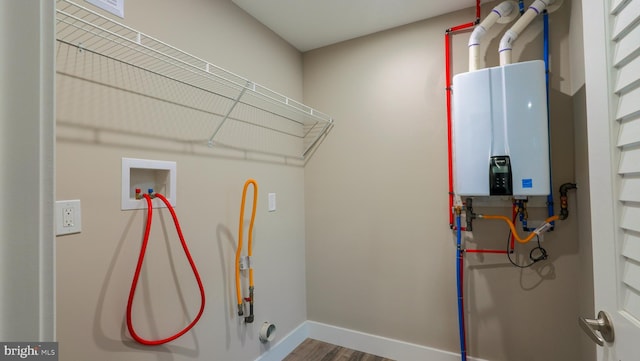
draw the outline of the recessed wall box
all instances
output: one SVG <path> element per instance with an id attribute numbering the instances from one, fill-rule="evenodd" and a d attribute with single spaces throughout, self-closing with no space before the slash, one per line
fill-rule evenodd
<path id="1" fill-rule="evenodd" d="M 148 189 L 152 189 L 156 192 L 160 193 L 166 197 L 174 208 L 176 205 L 176 162 L 127 158 L 122 158 L 122 187 L 121 210 L 146 209 L 147 205 L 145 199 L 136 199 L 135 191 L 137 187 L 143 193 L 147 193 Z M 152 199 L 154 208 L 162 208 L 167 206 L 159 199 Z"/>
<path id="2" fill-rule="evenodd" d="M 453 79 L 453 124 L 454 190 L 457 195 L 466 196 L 490 196 L 494 195 L 533 196 L 546 195 L 550 194 L 549 143 L 544 62 L 537 60 L 478 70 L 456 75 Z"/>

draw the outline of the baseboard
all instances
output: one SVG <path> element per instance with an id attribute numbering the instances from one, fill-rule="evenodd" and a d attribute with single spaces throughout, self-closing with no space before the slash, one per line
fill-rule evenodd
<path id="1" fill-rule="evenodd" d="M 278 342 L 273 345 L 269 345 L 267 350 L 259 357 L 254 361 L 281 361 L 306 339 L 309 337 L 307 320 L 305 321 L 288 334 L 281 338 Z"/>
<path id="2" fill-rule="evenodd" d="M 414 361 L 418 360 L 441 361 L 460 361 L 460 354 L 379 336 L 312 321 L 305 321 L 275 344 L 271 346 L 259 357 L 254 361 L 281 361 L 306 339 L 310 338 L 340 346 L 399 361 Z M 483 359 L 468 357 L 468 361 L 488 361 Z"/>
<path id="3" fill-rule="evenodd" d="M 461 357 L 459 353 L 455 353 L 383 337 L 316 322 L 312 321 L 306 321 L 308 332 L 308 337 L 340 346 L 364 352 L 399 361 L 414 361 L 419 360 L 442 361 L 459 361 Z M 468 357 L 468 361 L 488 361 L 481 359 Z"/>

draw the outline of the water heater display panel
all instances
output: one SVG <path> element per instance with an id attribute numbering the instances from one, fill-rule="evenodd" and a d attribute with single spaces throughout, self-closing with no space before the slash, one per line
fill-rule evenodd
<path id="1" fill-rule="evenodd" d="M 490 195 L 513 195 L 512 174 L 509 156 L 495 156 L 491 158 L 489 174 Z"/>

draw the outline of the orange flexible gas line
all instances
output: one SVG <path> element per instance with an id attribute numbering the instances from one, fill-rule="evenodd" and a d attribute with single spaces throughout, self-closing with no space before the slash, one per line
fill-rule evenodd
<path id="1" fill-rule="evenodd" d="M 502 220 L 508 224 L 515 239 L 517 241 L 520 243 L 528 243 L 534 237 L 539 234 L 539 230 L 542 226 L 530 233 L 528 236 L 523 239 L 518 234 L 515 226 L 511 219 L 505 216 L 497 215 L 478 215 L 478 218 Z M 561 218 L 555 214 L 554 216 L 550 217 L 545 220 L 545 224 L 543 226 Z"/>
<path id="2" fill-rule="evenodd" d="M 235 270 L 236 288 L 238 307 L 238 315 L 243 316 L 244 314 L 242 304 L 243 306 L 243 302 L 240 278 L 240 262 L 243 240 L 244 216 L 245 211 L 246 195 L 249 185 L 253 185 L 254 189 L 253 196 L 253 203 L 248 235 L 248 244 L 247 253 L 248 257 L 252 257 L 252 247 L 253 229 L 255 218 L 257 205 L 258 187 L 257 182 L 253 179 L 248 179 L 244 185 L 242 196 L 239 221 L 238 242 L 238 246 L 236 252 Z M 250 294 L 249 299 L 252 309 L 253 301 L 254 277 L 252 265 L 249 263 L 249 286 Z"/>

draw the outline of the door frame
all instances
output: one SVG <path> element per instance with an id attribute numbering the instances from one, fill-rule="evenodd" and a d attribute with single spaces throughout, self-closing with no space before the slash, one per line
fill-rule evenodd
<path id="1" fill-rule="evenodd" d="M 0 127 L 0 158 L 2 165 L 0 172 L 0 188 L 4 191 L 0 201 L 0 265 L 5 270 L 0 273 L 1 304 L 0 313 L 0 340 L 7 342 L 55 341 L 55 235 L 54 231 L 55 127 L 55 62 L 54 58 L 55 40 L 55 2 L 48 0 L 29 1 L 17 0 L 2 0 L 0 4 L 0 49 L 3 55 L 0 59 L 0 71 L 5 75 L 0 83 L 0 109 L 2 116 Z"/>

